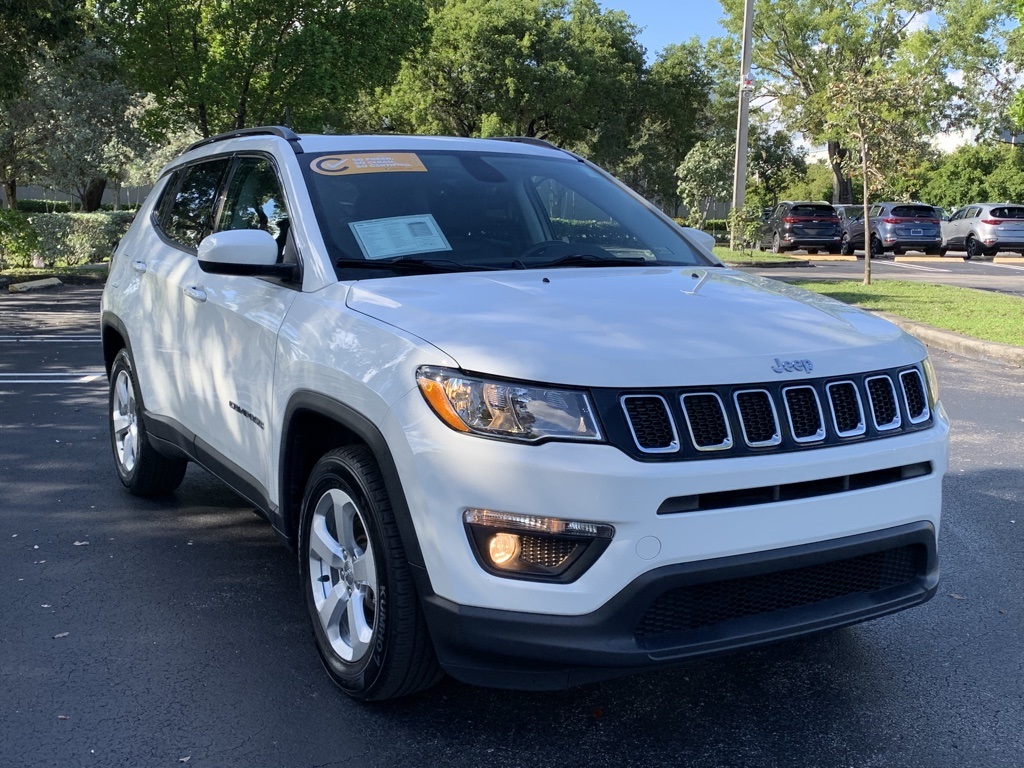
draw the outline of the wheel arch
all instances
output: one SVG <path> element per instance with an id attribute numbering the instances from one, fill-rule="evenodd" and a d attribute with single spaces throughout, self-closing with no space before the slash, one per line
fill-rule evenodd
<path id="1" fill-rule="evenodd" d="M 108 379 L 115 358 L 121 349 L 127 349 L 130 358 L 134 362 L 127 330 L 120 318 L 108 312 L 103 314 L 101 321 L 101 332 L 102 350 L 105 368 Z"/>
<path id="2" fill-rule="evenodd" d="M 406 556 L 420 585 L 426 576 L 422 555 L 396 464 L 384 436 L 372 421 L 346 404 L 312 391 L 297 391 L 289 400 L 283 423 L 279 469 L 279 518 L 280 530 L 290 547 L 297 549 L 301 506 L 307 480 L 316 462 L 328 451 L 348 445 L 362 444 L 370 450 L 383 476 L 398 526 Z"/>

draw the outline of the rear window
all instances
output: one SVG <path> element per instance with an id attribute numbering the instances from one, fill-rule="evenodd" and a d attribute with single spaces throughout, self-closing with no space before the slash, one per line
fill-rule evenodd
<path id="1" fill-rule="evenodd" d="M 918 205 L 906 205 L 902 206 L 894 206 L 892 210 L 892 215 L 896 217 L 917 218 L 938 218 L 935 209 L 930 206 Z"/>
<path id="2" fill-rule="evenodd" d="M 821 216 L 836 217 L 835 209 L 827 205 L 794 205 L 789 213 L 794 215 L 811 216 Z"/>
<path id="3" fill-rule="evenodd" d="M 993 208 L 990 214 L 992 217 L 1000 219 L 1024 219 L 1024 207 L 1010 206 Z"/>

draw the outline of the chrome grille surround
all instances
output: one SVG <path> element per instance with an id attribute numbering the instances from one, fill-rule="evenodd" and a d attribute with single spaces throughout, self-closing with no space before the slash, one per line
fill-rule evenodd
<path id="1" fill-rule="evenodd" d="M 880 375 L 867 378 L 865 383 L 875 428 L 881 431 L 888 431 L 898 429 L 902 423 L 899 405 L 892 379 L 887 375 Z M 880 421 L 878 413 L 884 409 L 891 409 L 892 413 L 891 419 L 887 421 Z"/>
<path id="2" fill-rule="evenodd" d="M 681 397 L 682 409 L 693 446 L 699 451 L 704 452 L 723 451 L 732 448 L 733 444 L 729 422 L 721 397 L 715 392 L 684 393 Z M 712 398 L 717 407 L 717 415 L 721 420 L 721 425 L 708 424 L 706 417 L 716 415 L 711 413 L 691 413 L 690 407 L 686 404 L 688 400 L 696 401 L 699 398 Z M 719 425 L 723 438 L 716 443 L 700 439 L 704 435 L 698 436 L 698 432 L 706 428 L 714 428 Z M 693 407 L 695 411 L 698 406 L 695 403 Z"/>
<path id="3" fill-rule="evenodd" d="M 753 448 L 761 448 L 777 446 L 782 442 L 782 437 L 776 407 L 769 391 L 764 389 L 745 389 L 734 392 L 733 399 L 735 404 L 744 441 L 749 446 Z M 765 440 L 755 440 L 751 438 L 747 423 L 753 420 L 753 415 L 748 416 L 748 412 L 743 403 L 744 400 L 749 400 L 751 396 L 762 396 L 770 410 L 773 433 L 771 437 Z"/>
<path id="4" fill-rule="evenodd" d="M 825 424 L 817 391 L 811 385 L 797 385 L 783 388 L 782 392 L 791 434 L 796 442 L 801 444 L 821 441 L 826 437 Z M 804 429 L 798 429 L 798 421 L 802 421 L 808 417 L 815 419 L 817 425 L 815 431 L 805 434 L 798 434 L 808 431 Z M 808 394 L 813 401 L 814 412 L 807 412 L 807 406 L 811 402 L 807 400 Z M 801 404 L 797 398 L 803 398 L 805 402 Z"/>
<path id="5" fill-rule="evenodd" d="M 911 369 L 900 372 L 899 377 L 904 398 L 904 402 L 910 423 L 915 424 L 927 421 L 931 417 L 927 393 L 921 373 L 916 369 Z M 919 407 L 917 401 L 920 401 Z"/>
<path id="6" fill-rule="evenodd" d="M 740 457 L 809 450 L 892 437 L 931 428 L 937 417 L 928 398 L 925 375 L 918 364 L 828 377 L 682 387 L 664 386 L 633 390 L 618 388 L 591 388 L 609 443 L 639 462 L 675 462 Z"/>
<path id="7" fill-rule="evenodd" d="M 867 427 L 861 396 L 855 382 L 849 380 L 829 383 L 825 388 L 828 396 L 833 427 L 839 437 L 853 437 L 865 434 Z M 839 412 L 840 408 L 851 404 L 856 406 L 858 417 L 858 425 L 852 429 L 842 429 L 839 423 Z M 852 403 L 837 404 L 842 391 L 852 392 Z"/>
<path id="8" fill-rule="evenodd" d="M 680 449 L 680 443 L 674 420 L 671 411 L 665 398 L 658 394 L 638 394 L 621 396 L 620 402 L 635 443 L 638 449 L 643 452 L 649 454 L 674 453 Z M 671 431 L 671 439 L 666 446 L 650 446 L 647 441 L 638 434 L 634 412 L 630 408 L 630 403 L 646 400 L 657 401 L 660 405 L 668 426 Z"/>

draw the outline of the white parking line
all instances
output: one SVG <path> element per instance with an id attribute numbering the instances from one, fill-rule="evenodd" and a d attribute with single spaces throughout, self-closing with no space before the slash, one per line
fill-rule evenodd
<path id="1" fill-rule="evenodd" d="M 951 270 L 920 265 L 891 262 L 875 262 L 872 266 L 888 266 L 914 270 L 937 272 L 950 272 Z"/>
<path id="2" fill-rule="evenodd" d="M 28 336 L 6 335 L 0 335 L 0 343 L 99 343 L 100 339 L 98 335 L 81 336 L 65 335 L 36 335 Z"/>
<path id="3" fill-rule="evenodd" d="M 59 373 L 40 373 L 36 372 L 18 373 L 0 373 L 0 386 L 7 384 L 82 384 L 91 383 L 104 378 L 105 374 L 102 368 L 94 368 L 78 371 L 70 371 Z"/>
<path id="4" fill-rule="evenodd" d="M 968 261 L 967 263 L 976 266 L 992 266 L 992 267 L 1008 269 L 1018 271 L 1024 271 L 1024 266 L 1011 265 L 1005 264 L 997 264 L 989 262 L 982 262 Z"/>

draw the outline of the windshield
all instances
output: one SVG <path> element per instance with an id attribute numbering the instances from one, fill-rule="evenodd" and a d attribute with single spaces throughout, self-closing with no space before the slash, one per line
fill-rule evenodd
<path id="1" fill-rule="evenodd" d="M 905 205 L 901 206 L 893 206 L 891 215 L 895 217 L 916 218 L 936 218 L 937 216 L 934 208 L 930 206 L 918 205 Z"/>
<path id="2" fill-rule="evenodd" d="M 823 217 L 834 217 L 837 215 L 835 210 L 832 206 L 826 205 L 803 204 L 793 205 L 790 212 L 793 215 Z"/>
<path id="3" fill-rule="evenodd" d="M 302 163 L 323 235 L 339 277 L 346 279 L 435 271 L 643 265 L 714 266 L 671 224 L 663 220 L 618 185 L 573 157 L 549 158 L 499 153 L 419 151 L 303 155 Z"/>

